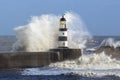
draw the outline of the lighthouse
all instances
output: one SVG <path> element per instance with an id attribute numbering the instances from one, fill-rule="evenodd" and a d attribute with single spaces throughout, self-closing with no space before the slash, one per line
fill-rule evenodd
<path id="1" fill-rule="evenodd" d="M 66 26 L 66 19 L 64 18 L 64 14 L 61 19 L 60 17 L 60 26 L 59 30 L 58 43 L 58 48 L 68 48 L 68 43 L 67 30 L 68 30 Z"/>
<path id="2" fill-rule="evenodd" d="M 5 51 L 5 53 L 1 52 L 0 55 L 0 70 L 8 69 L 12 69 L 16 68 L 17 69 L 30 68 L 43 67 L 48 65 L 52 63 L 59 62 L 67 60 L 73 60 L 80 59 L 78 58 L 82 55 L 81 50 L 82 49 L 68 48 L 68 37 L 67 32 L 68 28 L 66 26 L 66 20 L 63 15 L 60 19 L 59 33 L 58 38 L 58 47 L 50 49 L 49 51 L 41 52 L 26 52 L 24 48 L 23 51 L 10 52 L 6 53 Z"/>

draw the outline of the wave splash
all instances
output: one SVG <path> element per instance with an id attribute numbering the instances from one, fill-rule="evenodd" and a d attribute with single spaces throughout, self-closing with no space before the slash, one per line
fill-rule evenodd
<path id="1" fill-rule="evenodd" d="M 108 47 L 111 47 L 115 49 L 115 48 L 120 47 L 120 41 L 116 41 L 112 38 L 108 38 L 108 39 L 103 40 L 100 46 L 101 47 L 106 47 L 104 46 Z"/>
<path id="2" fill-rule="evenodd" d="M 14 29 L 16 33 L 17 42 L 13 45 L 13 51 L 27 51 L 29 52 L 48 51 L 49 49 L 58 47 L 57 42 L 58 42 L 58 38 L 59 22 L 60 16 L 49 14 L 47 15 L 36 16 L 32 17 L 32 18 L 28 24 L 23 26 L 20 26 Z M 86 40 L 86 39 L 91 37 L 91 36 L 85 27 L 85 26 L 80 18 L 80 16 L 75 13 L 71 12 L 66 12 L 65 18 L 67 19 L 67 27 L 69 28 L 68 35 L 69 33 L 68 37 L 69 47 L 72 48 L 84 48 L 87 41 Z"/>
<path id="3" fill-rule="evenodd" d="M 115 59 L 111 58 L 111 56 L 104 55 L 106 54 L 103 52 L 100 54 L 91 54 L 83 55 L 78 59 L 73 61 L 69 61 L 59 62 L 54 64 L 54 63 L 48 66 L 51 67 L 65 68 L 74 69 L 81 69 L 79 70 L 84 69 L 101 69 L 99 70 L 104 69 L 120 69 L 120 61 Z"/>
<path id="4" fill-rule="evenodd" d="M 22 75 L 52 75 L 71 74 L 71 73 L 74 74 L 85 76 L 104 76 L 111 75 L 120 76 L 120 61 L 115 59 L 111 58 L 111 56 L 104 55 L 106 54 L 103 52 L 100 54 L 96 54 L 84 55 L 77 60 L 72 61 L 68 61 L 53 63 L 48 66 L 49 67 L 39 68 L 35 68 L 25 69 L 22 73 Z"/>

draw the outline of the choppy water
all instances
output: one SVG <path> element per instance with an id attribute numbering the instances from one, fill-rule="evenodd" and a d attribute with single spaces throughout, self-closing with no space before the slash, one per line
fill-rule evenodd
<path id="1" fill-rule="evenodd" d="M 72 61 L 67 61 L 51 64 L 48 66 L 41 68 L 30 68 L 15 70 L 17 69 L 8 70 L 4 70 L 0 71 L 0 80 L 120 80 L 120 61 L 112 58 L 109 56 L 105 55 L 105 53 L 104 52 L 100 54 L 94 54 L 91 52 L 90 51 L 88 55 L 87 53 L 89 52 L 84 51 L 84 53 L 82 57 L 76 60 Z M 13 36 L 1 36 L 0 39 L 0 52 L 7 52 L 12 50 L 12 46 L 14 42 L 15 44 L 16 38 Z M 116 42 L 117 41 L 120 41 L 120 37 L 118 36 L 114 37 L 110 36 L 98 36 L 94 37 L 94 39 L 89 41 L 86 46 L 88 47 L 86 49 L 90 48 L 91 50 L 94 47 L 99 46 L 104 39 L 110 38 L 114 38 Z"/>

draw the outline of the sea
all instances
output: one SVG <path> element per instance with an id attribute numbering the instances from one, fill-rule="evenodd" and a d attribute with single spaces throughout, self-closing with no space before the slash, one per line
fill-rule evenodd
<path id="1" fill-rule="evenodd" d="M 97 54 L 93 51 L 97 48 L 99 48 L 103 42 L 106 42 L 105 45 L 102 45 L 103 46 L 107 45 L 108 46 L 114 45 L 119 46 L 120 36 L 93 36 L 93 38 L 87 41 L 86 46 L 83 50 L 82 56 L 79 59 L 67 61 L 62 62 L 52 63 L 50 65 L 43 67 L 33 68 L 15 69 L 4 70 L 0 70 L 0 80 L 120 80 L 120 60 L 117 59 L 107 55 L 106 54 L 104 51 L 100 53 Z M 0 52 L 11 52 L 13 49 L 13 45 L 16 41 L 17 40 L 15 36 L 0 36 Z"/>

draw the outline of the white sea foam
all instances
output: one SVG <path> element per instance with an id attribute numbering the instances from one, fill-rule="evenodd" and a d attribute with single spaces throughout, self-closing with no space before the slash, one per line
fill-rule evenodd
<path id="1" fill-rule="evenodd" d="M 48 68 L 33 68 L 25 69 L 22 73 L 22 75 L 54 75 L 67 74 L 71 73 L 85 76 L 100 76 L 111 75 L 120 76 L 120 61 L 115 59 L 113 59 L 109 56 L 105 55 L 103 51 L 101 54 L 94 54 L 84 55 L 80 58 L 78 60 L 68 61 L 54 63 L 50 64 Z"/>
<path id="2" fill-rule="evenodd" d="M 51 64 L 50 67 L 57 67 L 62 68 L 77 69 L 120 69 L 120 61 L 115 59 L 113 59 L 109 56 L 106 56 L 103 51 L 101 54 L 89 54 L 85 55 L 83 54 L 79 59 L 71 61 L 58 62 L 54 64 Z"/>
<path id="3" fill-rule="evenodd" d="M 96 50 L 96 46 L 95 48 L 87 48 L 86 51 L 94 52 Z"/>
<path id="4" fill-rule="evenodd" d="M 100 46 L 98 47 L 107 46 L 115 48 L 120 47 L 120 41 L 116 41 L 112 38 L 108 38 L 108 39 L 103 40 Z"/>
<path id="5" fill-rule="evenodd" d="M 33 17 L 32 18 L 28 24 L 23 26 L 20 26 L 16 28 L 15 29 L 17 40 L 17 41 L 13 46 L 13 51 L 46 51 L 50 49 L 50 48 L 54 48 L 58 47 L 57 43 L 58 39 L 59 23 L 59 18 L 60 20 L 61 16 L 53 15 L 48 14 L 48 15 L 35 16 Z M 86 43 L 86 39 L 91 37 L 89 33 L 85 27 L 85 26 L 82 21 L 80 17 L 80 16 L 75 13 L 71 12 L 66 12 L 65 15 L 65 17 L 67 21 L 68 33 L 68 37 L 69 47 L 72 48 L 84 48 Z"/>
<path id="6" fill-rule="evenodd" d="M 58 75 L 65 74 L 63 75 L 72 74 L 70 73 L 84 76 L 89 76 L 87 77 L 93 76 L 97 77 L 100 76 L 98 77 L 103 76 L 114 76 L 112 75 L 117 76 L 119 76 L 120 78 L 120 69 L 112 69 L 102 70 L 88 69 L 78 70 L 64 69 L 60 69 L 52 68 L 41 70 L 43 69 L 37 68 L 28 68 L 30 69 L 26 69 L 22 72 L 20 73 L 23 75 Z"/>

